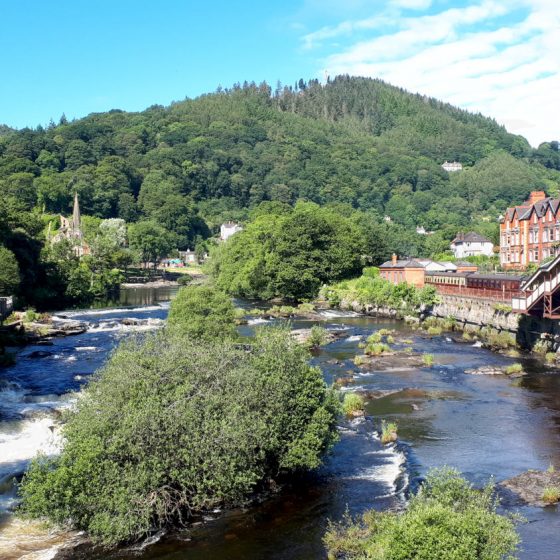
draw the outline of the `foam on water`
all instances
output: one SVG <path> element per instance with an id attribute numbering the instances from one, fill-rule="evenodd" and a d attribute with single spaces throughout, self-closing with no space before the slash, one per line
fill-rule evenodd
<path id="1" fill-rule="evenodd" d="M 319 313 L 322 316 L 328 318 L 343 318 L 360 317 L 359 313 L 352 311 L 330 310 L 320 310 Z"/>
<path id="2" fill-rule="evenodd" d="M 397 492 L 397 480 L 401 477 L 406 459 L 403 453 L 397 451 L 394 446 L 387 446 L 383 449 L 379 450 L 372 450 L 364 453 L 369 456 L 375 456 L 375 461 L 381 461 L 381 463 L 366 467 L 354 475 L 351 475 L 345 478 L 352 480 L 370 480 L 383 483 L 387 486 L 389 490 L 388 494 L 376 498 L 386 497 Z"/>
<path id="3" fill-rule="evenodd" d="M 362 338 L 362 336 L 358 335 L 353 335 L 346 338 L 347 343 L 348 342 L 357 342 L 361 340 Z"/>
<path id="4" fill-rule="evenodd" d="M 13 431 L 6 430 L 6 424 L 14 424 L 16 423 L 4 423 L 0 435 L 0 480 L 19 474 L 24 470 L 28 462 L 40 451 L 48 456 L 60 452 L 61 440 L 56 424 L 53 419 L 48 417 L 19 421 L 14 427 Z"/>
<path id="5" fill-rule="evenodd" d="M 269 323 L 272 321 L 262 318 L 254 318 L 248 320 L 248 325 L 253 326 L 251 325 L 265 324 Z"/>
<path id="6" fill-rule="evenodd" d="M 64 312 L 64 318 L 56 315 L 52 318 L 58 320 L 67 320 L 72 317 L 82 317 L 105 315 L 112 314 L 127 313 L 125 312 L 133 313 L 155 311 L 162 309 L 169 308 L 162 305 L 153 305 L 149 306 L 144 306 L 129 308 L 131 307 L 110 308 L 95 310 L 83 310 Z"/>
<path id="7" fill-rule="evenodd" d="M 42 522 L 19 519 L 21 518 L 13 517 L 8 520 L 2 520 L 2 531 L 0 531 L 0 559 L 5 560 L 52 560 L 60 550 L 78 542 L 82 535 L 78 532 L 63 532 L 47 530 Z"/>
<path id="8" fill-rule="evenodd" d="M 101 332 L 138 332 L 154 330 L 162 327 L 165 321 L 158 319 L 148 319 L 147 321 L 140 324 L 132 324 L 126 325 L 117 321 L 101 321 L 97 324 L 92 325 L 88 328 L 88 332 L 100 333 Z"/>

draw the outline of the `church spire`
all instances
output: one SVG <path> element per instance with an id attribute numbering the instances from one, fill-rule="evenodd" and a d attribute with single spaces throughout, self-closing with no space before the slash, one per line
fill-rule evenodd
<path id="1" fill-rule="evenodd" d="M 73 212 L 72 225 L 72 229 L 75 236 L 81 237 L 81 221 L 79 205 L 78 196 L 77 192 L 75 192 L 74 199 Z"/>

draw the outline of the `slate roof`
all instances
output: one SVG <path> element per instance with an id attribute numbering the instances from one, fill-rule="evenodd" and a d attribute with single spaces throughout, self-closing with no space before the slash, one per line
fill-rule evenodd
<path id="1" fill-rule="evenodd" d="M 555 214 L 557 213 L 560 207 L 560 199 L 553 199 L 548 197 L 539 201 L 538 201 L 531 205 L 527 204 L 513 207 L 506 209 L 505 218 L 510 221 L 512 220 L 515 213 L 520 221 L 528 220 L 531 216 L 534 210 L 539 218 L 541 218 L 546 214 L 549 209 Z"/>
<path id="2" fill-rule="evenodd" d="M 465 242 L 492 243 L 490 240 L 481 235 L 474 232 L 470 232 L 466 234 L 459 233 L 456 237 L 452 242 L 452 244 L 457 244 Z"/>
<path id="3" fill-rule="evenodd" d="M 395 264 L 390 260 L 382 264 L 379 268 L 424 268 L 424 265 L 417 261 L 413 259 L 408 259 L 404 260 L 397 260 Z"/>

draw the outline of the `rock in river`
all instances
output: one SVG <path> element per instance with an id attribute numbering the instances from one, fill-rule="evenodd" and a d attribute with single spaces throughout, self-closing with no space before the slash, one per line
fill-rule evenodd
<path id="1" fill-rule="evenodd" d="M 500 486 L 514 493 L 521 501 L 534 506 L 544 507 L 556 503 L 557 500 L 548 500 L 544 490 L 555 490 L 560 493 L 560 473 L 553 470 L 544 471 L 530 470 L 526 472 L 507 480 L 503 481 Z"/>

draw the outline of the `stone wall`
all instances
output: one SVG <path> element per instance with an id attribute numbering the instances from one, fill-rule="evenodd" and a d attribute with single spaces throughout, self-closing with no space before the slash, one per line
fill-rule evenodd
<path id="1" fill-rule="evenodd" d="M 505 331 L 513 334 L 519 346 L 526 349 L 544 351 L 554 350 L 560 352 L 560 321 L 527 316 L 511 312 L 500 310 L 500 302 L 488 299 L 449 295 L 438 295 L 440 302 L 430 309 L 421 310 L 420 315 L 422 319 L 431 316 L 444 319 L 454 317 L 460 330 L 476 330 L 488 327 L 497 331 Z M 368 305 L 363 305 L 356 302 L 342 301 L 340 307 L 344 309 L 349 309 L 372 316 L 392 318 L 403 318 L 403 313 L 388 307 Z"/>
<path id="2" fill-rule="evenodd" d="M 540 351 L 560 351 L 560 321 L 524 315 L 511 312 L 500 311 L 496 309 L 497 302 L 487 299 L 456 296 L 440 296 L 440 302 L 429 311 L 431 315 L 441 318 L 454 317 L 465 330 L 471 327 L 489 327 L 498 331 L 506 331 L 515 335 L 517 343 L 521 348 Z"/>
<path id="3" fill-rule="evenodd" d="M 493 300 L 478 298 L 472 298 L 460 296 L 442 295 L 438 295 L 440 302 L 433 307 L 430 312 L 431 315 L 441 318 L 453 317 L 460 323 L 467 325 L 482 327 L 486 326 L 500 330 L 505 330 L 513 333 L 517 332 L 519 327 L 520 315 L 512 312 L 500 311 L 495 308 L 497 302 Z"/>

